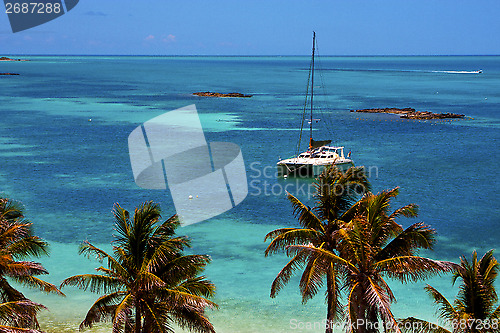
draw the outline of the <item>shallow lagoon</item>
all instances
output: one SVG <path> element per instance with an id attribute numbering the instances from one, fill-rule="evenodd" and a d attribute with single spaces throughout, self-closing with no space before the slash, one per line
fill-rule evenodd
<path id="1" fill-rule="evenodd" d="M 230 141 L 241 147 L 247 170 L 249 193 L 246 199 L 234 209 L 210 220 L 179 229 L 193 240 L 192 252 L 209 254 L 214 259 L 205 274 L 217 284 L 220 310 L 212 313 L 211 318 L 218 332 L 315 332 L 320 330 L 307 328 L 305 323 L 322 321 L 327 311 L 321 294 L 306 305 L 301 305 L 296 278 L 274 299 L 269 298 L 270 283 L 286 261 L 285 255 L 264 258 L 264 234 L 278 227 L 296 225 L 283 190 L 285 186 L 307 202 L 309 182 L 276 179 L 271 171 L 279 157 L 290 156 L 295 152 L 310 60 L 306 57 L 28 57 L 31 62 L 0 62 L 0 72 L 16 72 L 22 75 L 0 78 L 0 192 L 23 203 L 38 235 L 51 242 L 52 256 L 41 260 L 51 273 L 46 279 L 56 284 L 70 275 L 92 271 L 98 264 L 77 255 L 78 245 L 83 239 L 108 248 L 113 232 L 111 210 L 114 201 L 131 210 L 142 201 L 153 200 L 161 203 L 166 216 L 175 213 L 169 191 L 142 190 L 134 183 L 128 155 L 127 135 L 141 123 L 165 112 L 195 103 L 208 141 Z M 416 203 L 420 205 L 420 215 L 416 220 L 400 219 L 404 226 L 423 220 L 438 230 L 438 241 L 435 251 L 425 254 L 434 258 L 454 261 L 476 248 L 480 254 L 491 248 L 498 248 L 500 236 L 500 212 L 497 170 L 500 132 L 500 57 L 324 57 L 319 64 L 325 70 L 317 82 L 320 128 L 314 131 L 316 137 L 333 138 L 333 143 L 347 147 L 356 164 L 369 167 L 374 192 L 400 185 L 401 193 L 396 204 Z M 42 313 L 41 322 L 46 332 L 75 332 L 86 311 L 96 296 L 67 288 L 68 298 L 60 298 L 29 291 L 34 300 L 47 305 L 51 311 Z M 424 282 L 408 285 L 391 282 L 397 301 L 392 310 L 397 317 L 412 316 L 432 320 L 435 309 L 423 290 Z M 462 113 L 471 118 L 457 121 L 402 121 L 395 116 L 349 113 L 350 108 L 407 107 L 439 113 Z M 255 95 L 246 99 L 217 99 L 192 96 L 195 91 L 239 92 Z M 451 288 L 451 276 L 426 281 L 452 298 L 458 290 Z M 449 73 L 444 71 L 468 71 L 482 69 L 483 74 Z M 103 332 L 110 330 L 104 326 L 88 331 Z"/>

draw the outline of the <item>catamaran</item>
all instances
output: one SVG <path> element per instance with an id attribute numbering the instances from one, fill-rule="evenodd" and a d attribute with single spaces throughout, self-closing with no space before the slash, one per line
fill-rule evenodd
<path id="1" fill-rule="evenodd" d="M 278 177 L 296 176 L 303 177 L 316 177 L 322 172 L 324 168 L 330 165 L 334 165 L 341 170 L 344 171 L 354 165 L 350 157 L 350 151 L 347 157 L 344 156 L 344 146 L 329 146 L 332 140 L 314 140 L 312 136 L 313 132 L 313 124 L 320 120 L 313 118 L 314 74 L 314 66 L 316 42 L 315 32 L 313 32 L 313 36 L 312 59 L 309 73 L 311 85 L 310 104 L 309 131 L 309 143 L 308 150 L 304 152 L 296 154 L 296 156 L 291 158 L 279 160 L 277 164 Z M 302 134 L 304 121 L 302 120 L 300 129 L 299 146 L 296 152 L 300 152 L 300 141 Z M 306 105 L 304 108 L 304 118 L 306 113 Z"/>

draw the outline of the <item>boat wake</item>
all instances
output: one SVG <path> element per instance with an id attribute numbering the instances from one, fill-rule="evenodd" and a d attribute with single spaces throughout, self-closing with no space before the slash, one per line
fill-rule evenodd
<path id="1" fill-rule="evenodd" d="M 472 71 L 453 71 L 447 70 L 449 71 L 431 71 L 434 73 L 441 73 L 458 74 L 478 74 L 482 73 L 482 70 Z"/>
<path id="2" fill-rule="evenodd" d="M 434 73 L 457 74 L 479 74 L 484 72 L 481 70 L 472 71 L 456 70 L 422 70 L 414 69 L 416 70 L 410 69 L 325 69 L 330 71 L 353 72 L 400 72 L 423 73 Z"/>

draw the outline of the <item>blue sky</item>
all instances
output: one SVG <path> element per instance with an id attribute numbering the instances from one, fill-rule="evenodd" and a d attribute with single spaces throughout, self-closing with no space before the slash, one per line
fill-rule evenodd
<path id="1" fill-rule="evenodd" d="M 67 14 L 47 23 L 22 32 L 12 33 L 7 16 L 2 8 L 0 15 L 0 54 L 79 54 L 154 55 L 305 55 L 310 53 L 312 30 L 317 32 L 320 52 L 324 55 L 459 55 L 500 54 L 500 0 L 267 0 L 176 0 L 80 0 L 79 4 Z"/>

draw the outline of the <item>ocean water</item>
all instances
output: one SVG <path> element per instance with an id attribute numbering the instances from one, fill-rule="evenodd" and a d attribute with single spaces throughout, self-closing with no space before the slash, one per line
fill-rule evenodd
<path id="1" fill-rule="evenodd" d="M 113 232 L 112 205 L 116 202 L 131 210 L 141 202 L 153 200 L 161 204 L 165 218 L 176 212 L 169 191 L 144 190 L 135 185 L 128 155 L 127 139 L 130 132 L 145 121 L 174 109 L 195 103 L 208 141 L 228 141 L 240 145 L 245 162 L 249 186 L 248 196 L 239 206 L 207 221 L 181 228 L 179 232 L 192 238 L 192 252 L 208 254 L 213 258 L 205 273 L 217 286 L 216 301 L 221 307 L 209 315 L 218 332 L 321 332 L 317 325 L 326 315 L 323 291 L 305 305 L 301 304 L 297 277 L 274 299 L 269 298 L 270 284 L 288 259 L 284 254 L 264 257 L 266 233 L 279 227 L 296 225 L 284 188 L 311 205 L 310 180 L 276 179 L 273 169 L 278 158 L 293 155 L 297 144 L 309 64 L 309 57 L 133 57 L 17 56 L 30 62 L 0 62 L 0 72 L 14 72 L 22 75 L 0 77 L 0 194 L 22 202 L 37 234 L 51 243 L 51 256 L 41 260 L 50 273 L 45 279 L 58 285 L 67 276 L 90 272 L 100 264 L 78 255 L 78 246 L 84 239 L 109 250 Z M 335 144 L 345 146 L 355 162 L 368 168 L 374 192 L 400 186 L 400 194 L 394 206 L 415 203 L 420 206 L 419 218 L 398 220 L 404 227 L 421 220 L 437 229 L 438 239 L 434 251 L 423 253 L 433 258 L 458 262 L 460 256 L 498 248 L 500 241 L 500 200 L 498 175 L 500 123 L 500 56 L 448 57 L 323 57 L 319 63 L 322 75 L 316 74 L 315 88 L 320 122 L 314 132 L 315 138 L 331 138 Z M 63 298 L 27 290 L 26 295 L 50 308 L 39 316 L 45 332 L 75 332 L 97 295 L 66 287 L 67 298 Z M 412 284 L 390 283 L 398 302 L 391 308 L 397 317 L 415 316 L 435 322 L 435 309 L 422 287 L 429 283 L 452 299 L 459 288 L 452 286 L 450 275 Z M 465 114 L 467 119 L 449 121 L 401 121 L 397 116 L 353 113 L 348 110 L 375 107 L 408 107 L 440 113 L 448 112 Z M 195 91 L 240 92 L 254 96 L 244 99 L 193 97 Z M 97 325 L 88 332 L 109 332 L 109 325 Z M 469 73 L 481 69 L 483 74 Z"/>

